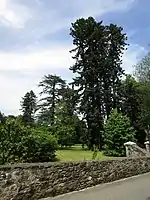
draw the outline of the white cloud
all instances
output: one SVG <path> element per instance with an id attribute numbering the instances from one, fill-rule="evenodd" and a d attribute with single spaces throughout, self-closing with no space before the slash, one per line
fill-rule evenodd
<path id="1" fill-rule="evenodd" d="M 52 32 L 59 30 L 63 27 L 69 26 L 70 23 L 78 17 L 86 17 L 90 15 L 95 16 L 99 16 L 110 11 L 123 11 L 129 9 L 132 5 L 135 0 L 93 0 L 94 1 L 88 0 L 78 0 L 74 1 L 66 0 L 64 4 L 64 0 L 51 1 L 41 0 L 32 0 L 31 7 L 27 6 L 28 1 L 22 0 L 0 0 L 0 21 L 3 25 L 17 29 L 24 28 L 27 22 L 29 22 L 28 31 L 34 30 L 38 30 L 42 33 L 48 30 L 47 23 L 48 23 Z M 45 27 L 47 29 L 42 29 Z M 51 26 L 52 23 L 52 28 Z"/>
<path id="2" fill-rule="evenodd" d="M 10 26 L 14 28 L 23 28 L 27 20 L 31 17 L 29 13 L 29 9 L 26 7 L 18 3 L 16 3 L 11 0 L 0 0 L 0 22 L 4 25 L 9 27 Z"/>
<path id="3" fill-rule="evenodd" d="M 80 13 L 82 15 L 86 17 L 90 15 L 95 16 L 99 15 L 112 11 L 122 11 L 130 8 L 134 0 L 104 0 L 106 1 L 100 0 L 94 0 L 91 4 L 91 0 L 85 0 L 79 1 L 81 0 L 76 0 L 73 7 L 71 6 L 72 4 L 72 2 L 70 1 L 68 1 L 68 8 L 70 7 L 72 7 L 73 10 L 78 10 L 78 14 Z"/>
<path id="4" fill-rule="evenodd" d="M 123 56 L 123 65 L 122 65 L 123 67 L 126 71 L 126 73 L 133 73 L 134 69 L 133 67 L 140 59 L 141 61 L 141 58 L 147 54 L 147 52 L 145 48 L 136 44 L 132 45 L 130 45 L 127 51 L 126 50 Z"/>
<path id="5" fill-rule="evenodd" d="M 40 39 L 46 34 L 50 34 L 69 26 L 72 21 L 79 17 L 95 16 L 99 16 L 110 11 L 123 11 L 129 9 L 134 1 L 135 0 L 92 0 L 78 0 L 74 1 L 66 0 L 60 0 L 56 1 L 44 0 L 0 0 L 0 24 L 11 28 L 21 35 L 18 36 L 18 44 L 20 40 L 32 41 L 27 38 L 32 38 L 34 43 Z M 24 47 L 18 51 L 13 52 L 13 51 L 8 52 L 0 51 L 0 91 L 1 95 L 0 102 L 0 110 L 4 111 L 7 114 L 18 114 L 21 97 L 28 91 L 32 89 L 38 93 L 37 85 L 43 75 L 50 73 L 58 73 L 60 70 L 60 75 L 64 73 L 69 80 L 71 75 L 67 75 L 67 70 L 73 62 L 68 50 L 72 49 L 72 45 L 56 45 L 55 43 L 48 48 L 44 48 L 43 40 L 40 40 L 40 47 L 36 47 L 31 45 L 31 49 L 24 51 Z M 124 66 L 129 72 L 131 66 L 137 61 L 137 57 L 142 53 L 138 49 L 130 49 L 124 56 Z M 30 3 L 32 1 L 33 5 L 29 7 L 26 3 Z"/>
<path id="6" fill-rule="evenodd" d="M 42 69 L 42 67 L 48 66 L 50 69 L 57 68 L 61 68 L 68 67 L 68 63 L 72 62 L 71 61 L 71 57 L 69 56 L 68 55 L 69 50 L 72 48 L 71 45 L 69 46 L 54 46 L 49 49 L 39 49 L 37 50 L 35 49 L 31 51 L 22 53 L 14 52 L 7 52 L 9 53 L 1 52 L 0 55 L 0 70 L 3 69 L 10 71 L 8 70 L 18 70 L 25 71 L 27 70 L 32 71 Z M 66 66 L 65 64 L 66 62 Z"/>
<path id="7" fill-rule="evenodd" d="M 72 63 L 71 57 L 69 53 L 71 47 L 65 46 L 67 47 L 55 46 L 50 49 L 43 50 L 39 51 L 34 51 L 27 53 L 22 54 L 16 53 L 0 53 L 0 91 L 3 97 L 4 98 L 0 98 L 0 102 L 1 108 L 7 115 L 8 113 L 17 114 L 19 110 L 21 97 L 23 97 L 26 92 L 32 89 L 38 93 L 39 91 L 37 85 L 43 76 L 48 73 L 58 73 L 58 71 L 63 71 L 67 70 Z"/>
<path id="8" fill-rule="evenodd" d="M 43 35 L 48 34 L 54 33 L 62 29 L 63 28 L 69 27 L 71 22 L 74 22 L 77 18 L 82 17 L 87 17 L 92 16 L 97 17 L 102 15 L 103 14 L 113 11 L 118 12 L 122 12 L 130 9 L 135 1 L 136 0 L 92 0 L 94 1 L 88 0 L 78 0 L 74 1 L 66 0 L 64 4 L 64 0 L 54 1 L 50 3 L 50 1 L 38 0 L 38 6 L 33 17 L 32 30 L 32 34 L 39 33 L 34 37 L 39 38 L 43 36 Z M 40 26 L 37 25 L 40 24 Z"/>
<path id="9" fill-rule="evenodd" d="M 71 58 L 69 51 L 73 46 L 55 46 L 49 49 L 38 51 L 31 52 L 23 54 L 11 53 L 0 53 L 0 93 L 2 94 L 0 100 L 1 110 L 5 111 L 6 114 L 10 113 L 13 114 L 18 114 L 20 103 L 21 97 L 28 91 L 32 89 L 38 93 L 39 91 L 37 85 L 43 76 L 48 73 L 58 73 L 59 70 L 61 75 L 63 71 L 67 75 L 67 71 L 69 67 L 73 64 L 73 60 Z M 127 73 L 132 73 L 133 69 L 132 66 L 140 59 L 141 55 L 145 54 L 145 50 L 137 45 L 132 45 L 129 49 L 123 56 L 123 66 Z M 67 79 L 70 79 L 69 74 Z"/>

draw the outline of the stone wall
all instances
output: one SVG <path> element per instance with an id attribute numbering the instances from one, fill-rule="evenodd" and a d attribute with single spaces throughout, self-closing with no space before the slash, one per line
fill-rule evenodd
<path id="1" fill-rule="evenodd" d="M 132 142 L 128 142 L 124 144 L 126 148 L 126 156 L 129 157 L 141 157 L 145 156 L 149 157 L 150 155 L 150 151 L 148 151 L 149 147 L 149 142 L 144 143 L 146 144 L 146 149 L 143 149 L 136 144 L 137 143 Z"/>
<path id="2" fill-rule="evenodd" d="M 150 172 L 150 157 L 142 157 L 140 158 L 128 158 L 110 159 L 101 161 L 73 162 L 64 163 L 34 164 L 22 164 L 14 166 L 0 166 L 0 200 L 35 200 L 48 197 L 55 196 L 61 194 L 79 190 L 92 186 L 99 184 L 117 180 L 123 178 L 148 172 Z"/>

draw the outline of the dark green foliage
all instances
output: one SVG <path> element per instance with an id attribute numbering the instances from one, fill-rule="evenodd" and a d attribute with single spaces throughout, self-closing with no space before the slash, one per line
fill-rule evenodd
<path id="1" fill-rule="evenodd" d="M 57 103 L 55 117 L 55 122 L 53 128 L 54 126 L 55 131 L 54 131 L 57 136 L 58 139 L 58 143 L 62 146 L 70 146 L 74 144 L 77 144 L 81 142 L 81 137 L 84 133 L 84 131 L 82 127 L 82 123 L 79 118 L 78 115 L 78 96 L 75 90 L 67 85 L 63 85 L 65 86 L 62 89 L 61 94 L 62 98 L 61 98 L 59 103 Z"/>
<path id="2" fill-rule="evenodd" d="M 141 103 L 140 107 L 141 111 L 139 118 L 140 118 L 139 123 L 140 127 L 142 127 L 146 135 L 148 140 L 150 141 L 150 53 L 148 53 L 135 67 L 135 74 L 137 78 L 139 83 L 139 87 L 140 93 Z"/>
<path id="3" fill-rule="evenodd" d="M 149 139 L 150 141 L 150 127 L 149 129 L 150 125 L 150 80 L 149 80 L 145 82 L 140 82 L 139 88 L 140 92 L 141 102 L 141 112 L 139 116 L 139 123 L 140 127 L 144 130 L 147 137 L 147 139 Z"/>
<path id="4" fill-rule="evenodd" d="M 21 105 L 22 115 L 16 116 L 11 115 L 5 116 L 0 112 L 0 164 L 20 162 L 46 162 L 55 159 L 55 151 L 58 146 L 71 146 L 75 144 L 80 144 L 88 146 L 88 148 L 94 151 L 93 155 L 93 159 L 95 159 L 99 150 L 105 149 L 105 154 L 112 156 L 124 156 L 125 152 L 124 143 L 130 141 L 136 141 L 138 145 L 143 145 L 147 135 L 150 142 L 150 53 L 135 66 L 135 72 L 136 78 L 130 75 L 125 75 L 124 71 L 121 66 L 122 62 L 122 55 L 126 49 L 126 43 L 127 37 L 123 32 L 123 28 L 114 24 L 104 25 L 102 21 L 97 22 L 94 18 L 90 17 L 86 19 L 82 18 L 75 21 L 71 26 L 70 33 L 73 39 L 74 50 L 71 50 L 75 64 L 69 68 L 74 74 L 73 82 L 69 84 L 59 76 L 49 74 L 44 76 L 38 86 L 42 88 L 41 97 L 37 104 L 37 98 L 33 91 L 27 92 L 22 99 Z"/>
<path id="5" fill-rule="evenodd" d="M 0 123 L 3 123 L 1 124 L 5 123 L 5 118 L 4 113 L 3 115 L 0 111 Z"/>
<path id="6" fill-rule="evenodd" d="M 120 106 L 118 92 L 121 82 L 121 78 L 124 72 L 120 65 L 122 63 L 121 59 L 121 55 L 123 52 L 126 45 L 126 35 L 122 33 L 122 28 L 112 24 L 108 26 L 103 25 L 102 22 L 96 22 L 91 16 L 87 19 L 80 18 L 73 24 L 71 29 L 70 34 L 73 38 L 73 43 L 76 47 L 70 52 L 74 53 L 73 59 L 75 59 L 75 63 L 70 69 L 77 75 L 73 80 L 73 84 L 78 87 L 77 91 L 80 98 L 80 111 L 86 121 L 87 125 L 87 131 L 89 144 L 89 148 L 93 149 L 93 145 L 99 146 L 97 148 L 102 148 L 103 140 L 102 142 L 103 121 L 106 116 L 108 117 L 112 109 Z"/>
<path id="7" fill-rule="evenodd" d="M 25 147 L 28 148 L 28 151 L 26 151 L 23 157 L 23 160 L 26 162 L 47 162 L 52 161 L 54 160 L 56 155 L 55 154 L 56 149 L 57 151 L 58 146 L 56 138 L 49 133 L 51 132 L 44 132 L 40 130 L 36 129 L 34 130 L 32 130 L 32 134 L 31 136 L 27 138 L 26 143 L 24 143 Z"/>
<path id="8" fill-rule="evenodd" d="M 55 122 L 52 128 L 53 128 L 58 140 L 58 143 L 62 146 L 71 146 L 76 143 L 76 128 L 78 120 L 78 117 L 73 114 L 72 111 L 68 110 L 68 106 L 67 102 L 63 101 L 57 105 L 56 111 L 56 115 Z"/>
<path id="9" fill-rule="evenodd" d="M 40 106 L 42 112 L 40 114 L 38 121 L 40 121 L 40 124 L 44 124 L 49 126 L 49 130 L 57 137 L 59 145 L 64 146 L 70 146 L 76 143 L 77 134 L 76 133 L 76 129 L 77 125 L 76 121 L 78 118 L 76 114 L 74 113 L 76 112 L 77 98 L 76 91 L 72 88 L 69 87 L 61 77 L 49 75 L 44 77 L 46 78 L 41 82 L 39 86 L 43 87 L 42 95 L 43 93 L 47 95 L 44 99 L 40 99 L 42 100 L 42 104 Z"/>
<path id="10" fill-rule="evenodd" d="M 0 124 L 0 164 L 10 163 L 27 162 L 45 162 L 50 161 L 55 158 L 55 151 L 57 148 L 57 142 L 55 138 L 48 133 L 44 133 L 38 130 L 32 129 L 28 126 L 26 127 L 20 124 L 15 120 L 11 119 L 12 120 L 6 120 L 6 124 Z"/>
<path id="11" fill-rule="evenodd" d="M 122 92 L 122 110 L 123 114 L 127 115 L 130 119 L 133 126 L 136 126 L 138 118 L 138 116 L 140 112 L 140 101 L 139 86 L 138 82 L 130 75 L 127 75 L 125 80 L 122 83 L 121 94 Z"/>
<path id="12" fill-rule="evenodd" d="M 135 132 L 131 126 L 129 118 L 127 116 L 123 115 L 120 113 L 118 113 L 117 109 L 114 109 L 111 114 L 106 123 L 104 126 L 104 136 L 105 150 L 105 154 L 111 156 L 125 156 L 125 150 L 124 143 L 130 141 L 134 141 L 134 138 Z"/>
<path id="13" fill-rule="evenodd" d="M 45 76 L 44 76 L 43 80 L 40 82 L 39 87 L 42 87 L 43 91 L 42 89 L 41 95 L 45 95 L 46 96 L 42 98 L 41 97 L 39 106 L 40 112 L 38 119 L 39 124 L 48 124 L 52 125 L 54 124 L 55 116 L 55 111 L 57 103 L 60 101 L 61 96 L 62 92 L 62 88 L 64 88 L 65 82 L 61 77 L 54 75 L 47 74 L 49 75 Z"/>
<path id="14" fill-rule="evenodd" d="M 78 94 L 76 90 L 72 87 L 73 88 L 68 87 L 70 86 L 66 84 L 64 85 L 63 86 L 61 90 L 61 102 L 64 103 L 65 103 L 66 107 L 66 109 L 67 115 L 72 116 L 76 113 L 78 113 L 78 102 L 79 104 Z"/>
<path id="15" fill-rule="evenodd" d="M 123 114 L 128 116 L 131 122 L 131 124 L 134 128 L 136 131 L 136 133 L 135 138 L 137 139 L 137 143 L 140 145 L 144 144 L 145 140 L 145 135 L 141 126 L 141 111 L 142 113 L 141 107 L 142 101 L 141 97 L 140 85 L 131 75 L 127 75 L 125 80 L 122 82 L 122 86 L 120 89 L 121 94 L 122 98 L 121 110 Z"/>
<path id="16" fill-rule="evenodd" d="M 36 109 L 36 97 L 35 93 L 31 90 L 31 91 L 26 93 L 24 97 L 22 99 L 21 105 L 21 109 L 23 114 L 22 116 L 22 120 L 25 125 L 33 125 L 34 123 L 34 116 Z"/>
<path id="17" fill-rule="evenodd" d="M 78 119 L 76 130 L 77 137 L 77 141 L 78 145 L 80 142 L 84 148 L 85 144 L 87 146 L 89 146 L 88 135 L 86 122 L 83 120 Z"/>

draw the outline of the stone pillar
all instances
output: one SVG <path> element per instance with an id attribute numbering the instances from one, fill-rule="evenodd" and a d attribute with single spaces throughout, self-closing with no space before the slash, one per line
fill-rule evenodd
<path id="1" fill-rule="evenodd" d="M 150 152 L 150 145 L 149 141 L 148 141 L 144 143 L 146 148 L 146 151 L 149 152 Z"/>
<path id="2" fill-rule="evenodd" d="M 136 145 L 136 143 L 130 141 L 126 143 L 124 143 L 126 150 L 126 155 L 127 157 L 134 156 L 133 153 L 132 147 Z"/>

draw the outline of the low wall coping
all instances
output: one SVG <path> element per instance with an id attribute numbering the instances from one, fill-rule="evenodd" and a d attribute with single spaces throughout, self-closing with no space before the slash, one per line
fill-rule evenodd
<path id="1" fill-rule="evenodd" d="M 123 144 L 126 146 L 129 146 L 136 145 L 136 143 L 130 141 Z"/>
<path id="2" fill-rule="evenodd" d="M 57 162 L 41 163 L 24 163 L 12 164 L 0 165 L 0 170 L 2 169 L 6 169 L 7 171 L 7 169 L 26 168 L 48 168 L 54 166 L 55 166 L 66 165 L 64 164 L 72 166 L 73 165 L 77 165 L 83 163 L 100 162 L 100 163 L 103 162 L 111 162 L 119 160 L 121 161 L 124 160 L 137 160 L 143 158 L 141 159 L 145 159 L 150 158 L 150 156 L 143 156 L 139 157 L 124 157 L 112 158 L 97 160 L 82 161 L 70 162 Z"/>

